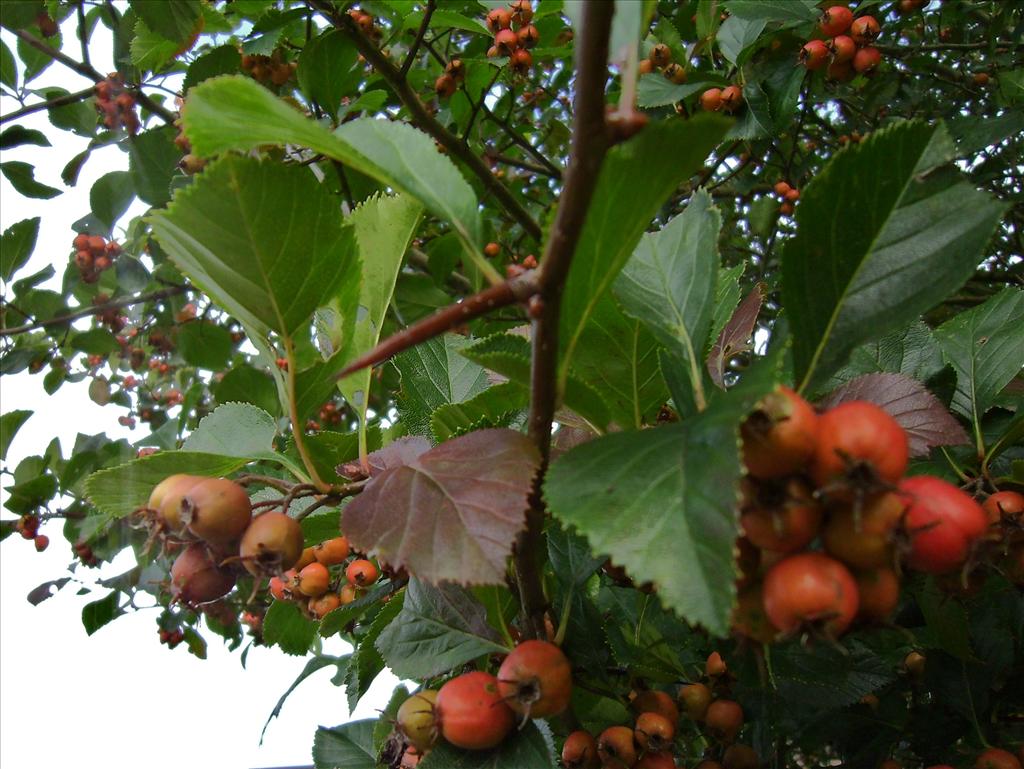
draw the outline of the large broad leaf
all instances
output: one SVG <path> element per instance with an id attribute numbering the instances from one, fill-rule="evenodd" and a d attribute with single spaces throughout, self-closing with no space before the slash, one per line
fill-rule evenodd
<path id="1" fill-rule="evenodd" d="M 929 380 L 943 369 L 944 363 L 941 351 L 931 329 L 923 321 L 916 321 L 905 328 L 889 333 L 875 341 L 864 344 L 854 350 L 845 366 L 837 372 L 829 383 L 833 387 L 865 374 L 882 372 L 897 373 L 923 382 Z"/>
<path id="2" fill-rule="evenodd" d="M 525 726 L 509 736 L 496 749 L 483 751 L 458 749 L 441 740 L 419 765 L 419 769 L 527 769 L 554 769 L 559 765 L 556 761 L 551 735 L 544 721 L 528 721 Z"/>
<path id="3" fill-rule="evenodd" d="M 735 569 L 732 554 L 737 531 L 735 488 L 741 474 L 737 443 L 737 427 L 745 412 L 746 402 L 723 398 L 718 404 L 681 424 L 605 436 L 576 447 L 553 463 L 544 485 L 544 496 L 552 513 L 587 537 L 594 552 L 607 554 L 638 582 L 653 582 L 664 605 L 692 623 L 699 623 L 717 635 L 725 635 L 734 598 Z"/>
<path id="4" fill-rule="evenodd" d="M 249 404 L 229 403 L 220 406 L 201 420 L 197 428 L 186 440 L 183 446 L 183 451 L 202 452 L 232 457 L 255 457 L 272 450 L 276 429 L 274 419 L 265 411 Z"/>
<path id="5" fill-rule="evenodd" d="M 321 654 L 310 659 L 296 679 L 280 697 L 264 725 L 261 734 L 261 744 L 267 728 L 272 720 L 279 716 L 286 700 L 297 687 L 312 674 L 328 666 L 334 666 L 338 671 L 336 675 L 344 676 L 351 655 L 346 655 L 339 657 Z"/>
<path id="6" fill-rule="evenodd" d="M 758 19 L 744 18 L 734 15 L 726 19 L 722 24 L 717 33 L 716 39 L 723 56 L 732 63 L 738 65 L 740 61 L 741 54 L 750 46 L 755 43 L 767 24 L 767 19 L 762 18 Z"/>
<path id="7" fill-rule="evenodd" d="M 357 301 L 344 308 L 340 302 L 334 307 L 343 317 L 342 329 L 347 328 L 348 333 L 342 337 L 343 351 L 341 361 L 347 362 L 372 349 L 377 343 L 405 252 L 420 220 L 421 206 L 407 195 L 369 199 L 351 215 L 360 257 L 362 278 Z M 338 388 L 359 416 L 361 432 L 365 432 L 366 414 L 372 369 L 368 367 L 339 381 Z"/>
<path id="8" fill-rule="evenodd" d="M 402 422 L 410 434 L 432 436 L 430 421 L 433 411 L 443 405 L 467 401 L 487 388 L 487 375 L 483 368 L 460 354 L 470 342 L 465 338 L 451 333 L 430 340 L 400 354 L 394 361 L 401 375 L 401 388 L 398 398 L 398 407 Z"/>
<path id="9" fill-rule="evenodd" d="M 372 738 L 377 719 L 350 722 L 333 728 L 318 728 L 314 739 L 313 758 L 316 769 L 377 769 L 377 751 Z"/>
<path id="10" fill-rule="evenodd" d="M 883 657 L 859 644 L 843 647 L 821 644 L 810 648 L 797 644 L 788 644 L 772 654 L 774 681 L 781 701 L 797 703 L 800 709 L 818 712 L 836 710 L 857 703 L 866 694 L 876 691 L 896 679 L 897 673 Z"/>
<path id="11" fill-rule="evenodd" d="M 596 305 L 580 335 L 565 393 L 565 403 L 572 407 L 571 395 L 575 397 L 576 392 L 596 392 L 609 409 L 612 421 L 621 428 L 640 426 L 653 421 L 660 407 L 667 401 L 669 394 L 659 370 L 657 341 L 639 320 L 626 317 L 610 294 L 606 294 Z M 572 383 L 574 379 L 589 386 L 585 389 Z"/>
<path id="12" fill-rule="evenodd" d="M 561 383 L 565 382 L 572 357 L 588 320 L 598 302 L 610 287 L 660 207 L 683 179 L 698 169 L 708 153 L 718 144 L 728 125 L 727 121 L 719 116 L 704 114 L 687 121 L 664 121 L 652 124 L 633 139 L 612 149 L 605 159 L 565 286 L 560 319 L 560 336 L 562 347 Z"/>
<path id="13" fill-rule="evenodd" d="M 431 416 L 431 428 L 434 438 L 438 443 L 482 427 L 509 426 L 515 418 L 528 404 L 529 394 L 527 389 L 514 382 L 508 382 L 490 387 L 467 401 L 461 403 L 444 405 L 435 410 Z"/>
<path id="14" fill-rule="evenodd" d="M 20 161 L 7 161 L 0 164 L 0 172 L 20 194 L 30 198 L 41 199 L 49 199 L 61 194 L 61 190 L 42 183 L 35 179 L 35 169 L 31 164 Z"/>
<path id="15" fill-rule="evenodd" d="M 278 645 L 286 654 L 302 656 L 306 654 L 317 635 L 317 626 L 295 603 L 284 601 L 273 601 L 264 617 L 263 628 L 263 639 L 267 645 Z"/>
<path id="16" fill-rule="evenodd" d="M 133 186 L 139 198 L 153 206 L 164 206 L 171 198 L 171 181 L 177 171 L 178 164 L 181 160 L 181 152 L 173 142 L 176 132 L 173 126 L 165 126 L 161 128 L 141 133 L 131 139 L 128 147 L 129 155 L 129 170 Z"/>
<path id="17" fill-rule="evenodd" d="M 978 425 L 983 415 L 994 402 L 996 397 L 1015 375 L 1019 375 L 1024 357 L 1024 290 L 1007 288 L 981 305 L 954 317 L 934 331 L 945 357 L 957 372 L 957 386 L 952 405 L 953 409 Z"/>
<path id="18" fill-rule="evenodd" d="M 656 233 L 644 235 L 614 284 L 614 293 L 627 314 L 642 321 L 660 343 L 685 364 L 699 407 L 704 406 L 702 361 L 712 317 L 719 260 L 717 242 L 722 220 L 707 193 L 701 190 L 695 193 L 685 211 Z"/>
<path id="19" fill-rule="evenodd" d="M 745 20 L 760 21 L 804 22 L 815 20 L 818 16 L 816 0 L 727 0 L 725 6 L 727 11 L 734 17 Z"/>
<path id="20" fill-rule="evenodd" d="M 936 397 L 919 382 L 903 375 L 891 373 L 877 373 L 862 376 L 847 382 L 824 398 L 819 405 L 827 409 L 844 402 L 856 400 L 872 402 L 886 410 L 903 428 L 908 436 L 911 456 L 927 456 L 933 447 L 969 443 L 969 438 L 963 428 Z"/>
<path id="21" fill-rule="evenodd" d="M 168 40 L 184 44 L 197 29 L 202 17 L 202 3 L 198 0 L 165 0 L 155 3 L 150 0 L 129 0 L 131 8 L 152 30 Z"/>
<path id="22" fill-rule="evenodd" d="M 476 244 L 479 238 L 479 216 L 475 193 L 449 158 L 439 153 L 429 136 L 406 124 L 364 118 L 345 123 L 334 135 L 321 125 L 307 118 L 249 78 L 238 76 L 225 76 L 205 81 L 190 92 L 183 113 L 183 125 L 196 153 L 206 156 L 233 150 L 245 151 L 267 144 L 296 144 L 324 154 L 397 190 L 405 192 L 420 200 L 430 212 L 451 222 L 467 244 Z"/>
<path id="23" fill-rule="evenodd" d="M 401 611 L 404 600 L 404 594 L 398 594 L 381 607 L 355 649 L 345 679 L 346 695 L 350 712 L 356 709 L 359 702 L 369 689 L 375 679 L 383 670 L 385 666 L 384 660 L 375 644 L 382 631 L 392 624 Z"/>
<path id="24" fill-rule="evenodd" d="M 442 674 L 474 659 L 488 654 L 507 652 L 496 632 L 488 625 L 486 609 L 467 589 L 452 585 L 433 587 L 413 578 L 407 587 L 402 610 L 395 621 L 381 632 L 375 643 L 389 668 L 401 679 L 422 679 Z"/>
<path id="25" fill-rule="evenodd" d="M 309 42 L 303 49 L 298 60 L 297 79 L 304 94 L 319 105 L 329 116 L 334 117 L 340 108 L 343 97 L 353 95 L 357 89 L 363 74 L 362 68 L 355 69 L 358 53 L 352 41 L 340 30 L 330 30 Z"/>
<path id="26" fill-rule="evenodd" d="M 168 476 L 178 473 L 215 477 L 226 475 L 246 465 L 247 459 L 187 451 L 160 452 L 117 467 L 101 470 L 91 475 L 86 481 L 85 492 L 92 503 L 110 519 L 124 517 L 146 504 L 153 487 Z"/>
<path id="27" fill-rule="evenodd" d="M 530 387 L 530 345 L 525 337 L 513 334 L 494 334 L 460 351 L 464 356 L 526 388 Z M 611 411 L 603 398 L 594 387 L 570 371 L 564 394 L 564 404 L 592 424 L 603 430 L 612 420 Z M 631 417 L 625 423 L 632 423 Z"/>
<path id="28" fill-rule="evenodd" d="M 500 428 L 474 432 L 439 445 L 404 466 L 393 467 L 373 477 L 361 494 L 344 509 L 342 528 L 356 549 L 374 554 L 394 567 L 406 567 L 411 574 L 433 583 L 449 581 L 461 584 L 502 584 L 515 536 L 524 528 L 528 494 L 540 458 L 534 445 L 522 434 Z"/>
<path id="29" fill-rule="evenodd" d="M 28 419 L 33 415 L 34 411 L 24 410 L 13 410 L 0 416 L 0 460 L 5 461 L 9 447 L 15 435 Z"/>
<path id="30" fill-rule="evenodd" d="M 10 281 L 15 272 L 27 262 L 34 250 L 41 220 L 39 216 L 16 222 L 5 230 L 0 238 L 0 278 L 6 281 Z"/>
<path id="31" fill-rule="evenodd" d="M 355 253 L 352 229 L 343 222 L 336 200 L 308 169 L 237 157 L 225 157 L 208 168 L 192 185 L 178 192 L 167 210 L 154 213 L 150 218 L 157 240 L 190 279 L 246 325 L 265 335 L 270 330 L 289 336 L 307 326 L 314 310 L 333 294 Z"/>
<path id="32" fill-rule="evenodd" d="M 785 247 L 782 260 L 783 295 L 792 333 L 794 362 L 801 389 L 814 389 L 840 367 L 855 346 L 903 326 L 945 298 L 970 277 L 1005 206 L 973 188 L 950 163 L 954 156 L 954 146 L 945 128 L 906 121 L 874 133 L 863 142 L 838 153 L 804 190 L 797 214 L 798 233 Z"/>

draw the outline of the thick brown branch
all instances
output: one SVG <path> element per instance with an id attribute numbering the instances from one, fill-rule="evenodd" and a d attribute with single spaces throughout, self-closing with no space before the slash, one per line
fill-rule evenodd
<path id="1" fill-rule="evenodd" d="M 0 124 L 40 111 L 52 108 L 73 104 L 88 98 L 94 94 L 94 89 L 92 87 L 73 93 L 65 94 L 51 99 L 26 106 L 0 117 Z"/>
<path id="2" fill-rule="evenodd" d="M 581 29 L 575 53 L 576 77 L 572 142 L 564 189 L 540 266 L 539 315 L 534 319 L 532 333 L 531 396 L 528 423 L 529 435 L 539 450 L 542 461 L 527 517 L 527 528 L 517 541 L 514 558 L 526 634 L 531 637 L 544 637 L 546 604 L 540 572 L 545 550 L 543 538 L 544 510 L 540 487 L 550 456 L 551 430 L 558 399 L 557 387 L 560 303 L 574 252 L 588 211 L 608 144 L 605 120 L 605 92 L 609 38 L 614 4 L 605 0 L 587 0 L 582 8 Z"/>
<path id="3" fill-rule="evenodd" d="M 496 309 L 527 300 L 537 292 L 536 271 L 530 271 L 520 276 L 492 287 L 466 298 L 461 302 L 446 307 L 382 341 L 372 350 L 355 360 L 339 373 L 337 378 L 343 378 L 364 368 L 380 364 L 403 351 Z"/>
<path id="4" fill-rule="evenodd" d="M 430 114 L 416 92 L 402 75 L 401 71 L 376 46 L 360 29 L 353 19 L 339 12 L 324 0 L 309 0 L 310 5 L 321 12 L 353 41 L 357 49 L 400 99 L 409 112 L 411 121 L 435 139 L 453 157 L 458 159 L 474 174 L 510 215 L 533 239 L 540 240 L 543 230 L 525 208 L 497 178 L 480 158 Z"/>
<path id="5" fill-rule="evenodd" d="M 102 313 L 109 310 L 121 308 L 152 301 L 156 301 L 181 294 L 190 289 L 190 286 L 176 286 L 142 295 L 127 297 L 80 309 L 57 317 L 20 326 L 0 329 L 0 337 L 12 336 L 37 329 L 67 323 L 82 318 Z"/>

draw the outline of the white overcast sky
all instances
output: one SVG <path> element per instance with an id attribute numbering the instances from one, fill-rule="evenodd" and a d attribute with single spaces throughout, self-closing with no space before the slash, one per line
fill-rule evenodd
<path id="1" fill-rule="evenodd" d="M 82 607 L 106 591 L 78 597 L 71 586 L 37 607 L 30 606 L 25 595 L 39 583 L 62 576 L 71 555 L 58 521 L 41 529 L 52 539 L 50 549 L 41 554 L 15 534 L 0 544 L 0 766 L 40 768 L 101 765 L 107 769 L 179 769 L 183 764 L 228 769 L 311 764 L 312 741 L 317 725 L 336 725 L 349 720 L 344 690 L 329 683 L 334 667 L 317 672 L 293 693 L 259 747 L 260 729 L 278 699 L 302 669 L 306 660 L 254 647 L 243 670 L 238 654 L 228 653 L 220 638 L 207 632 L 208 660 L 198 660 L 182 644 L 172 652 L 158 642 L 155 609 L 123 617 L 87 637 L 79 619 Z M 59 278 L 70 255 L 71 224 L 88 212 L 91 183 L 107 172 L 127 169 L 127 155 L 112 147 L 94 152 L 74 188 L 64 188 L 59 175 L 66 162 L 85 147 L 87 141 L 52 127 L 43 111 L 18 122 L 47 133 L 53 147 L 22 146 L 2 153 L 1 161 L 20 160 L 35 164 L 37 180 L 66 191 L 48 202 L 24 198 L 0 177 L 0 230 L 32 216 L 42 216 L 39 240 L 25 275 L 53 263 L 58 275 L 47 287 L 59 289 Z M 66 457 L 79 432 L 137 439 L 144 434 L 117 425 L 122 408 L 96 406 L 87 396 L 87 383 L 63 386 L 53 398 L 42 392 L 41 377 L 24 373 L 0 379 L 0 412 L 26 408 L 35 412 L 14 440 L 6 463 L 12 470 L 23 457 L 42 453 L 53 436 L 59 437 Z M 89 82 L 56 62 L 30 86 L 60 86 L 72 92 L 88 86 Z M 383 704 L 396 681 L 386 670 L 352 717 L 372 717 Z M 111 70 L 109 31 L 99 25 L 91 51 L 94 67 L 105 72 Z M 98 570 L 78 570 L 87 580 L 112 576 L 133 566 L 129 552 Z M 78 56 L 72 21 L 62 28 L 67 53 Z M 12 98 L 0 98 L 0 115 L 20 106 Z M 348 647 L 336 639 L 323 651 L 342 655 Z M 137 203 L 120 222 L 121 229 L 144 207 Z M 15 37 L 4 29 L 0 37 L 14 51 Z"/>

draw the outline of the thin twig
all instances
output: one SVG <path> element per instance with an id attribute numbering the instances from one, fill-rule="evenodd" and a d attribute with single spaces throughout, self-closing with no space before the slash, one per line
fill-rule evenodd
<path id="1" fill-rule="evenodd" d="M 547 603 L 543 588 L 541 560 L 544 554 L 543 529 L 545 512 L 539 486 L 550 458 L 551 430 L 558 399 L 559 323 L 561 298 L 571 263 L 608 146 L 604 99 L 610 30 L 614 4 L 605 0 L 586 0 L 582 10 L 579 43 L 575 50 L 576 88 L 571 149 L 564 188 L 540 266 L 539 310 L 532 329 L 531 394 L 528 422 L 529 435 L 539 451 L 541 462 L 527 515 L 527 528 L 516 541 L 514 561 L 521 602 L 524 634 L 531 638 L 545 637 L 544 617 Z"/>
<path id="2" fill-rule="evenodd" d="M 367 367 L 378 365 L 403 351 L 501 307 L 529 300 L 537 291 L 536 271 L 529 271 L 522 275 L 486 289 L 459 302 L 448 306 L 381 341 L 375 348 L 352 362 L 336 376 L 341 379 Z"/>
<path id="3" fill-rule="evenodd" d="M 543 233 L 540 226 L 525 208 L 495 176 L 482 160 L 429 113 L 416 92 L 402 76 L 400 71 L 359 28 L 355 21 L 346 14 L 340 13 L 326 0 L 309 0 L 310 5 L 326 16 L 334 26 L 346 34 L 366 60 L 390 87 L 404 104 L 410 115 L 410 120 L 439 142 L 451 156 L 459 160 L 482 182 L 484 187 L 491 192 L 511 217 L 515 220 L 538 241 Z"/>
<path id="4" fill-rule="evenodd" d="M 400 77 L 404 80 L 408 73 L 426 33 L 429 28 L 431 17 L 435 9 L 435 4 L 434 0 L 428 0 L 420 27 L 403 63 L 400 72 Z"/>
<path id="5" fill-rule="evenodd" d="M 40 111 L 76 103 L 92 96 L 95 92 L 93 86 L 77 92 L 61 95 L 45 101 L 25 106 L 19 109 L 0 117 L 0 124 Z"/>
<path id="6" fill-rule="evenodd" d="M 84 308 L 46 320 L 38 321 L 20 326 L 0 329 L 0 337 L 12 336 L 41 328 L 67 323 L 85 317 L 102 313 L 108 310 L 132 306 L 138 304 L 163 299 L 183 293 L 191 288 L 190 286 L 177 286 L 165 289 L 147 294 L 123 298 Z"/>

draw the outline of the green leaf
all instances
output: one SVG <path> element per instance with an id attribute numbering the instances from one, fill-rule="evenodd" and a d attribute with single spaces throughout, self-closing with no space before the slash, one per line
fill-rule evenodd
<path id="1" fill-rule="evenodd" d="M 718 144 L 729 123 L 716 115 L 700 115 L 688 121 L 665 121 L 652 124 L 634 138 L 613 148 L 605 159 L 565 286 L 560 323 L 560 337 L 563 347 L 560 381 L 566 380 L 570 363 L 584 327 L 598 302 L 611 285 L 659 208 L 682 180 L 698 168 L 710 150 Z"/>
<path id="2" fill-rule="evenodd" d="M 0 461 L 6 461 L 8 450 L 13 439 L 17 432 L 29 418 L 33 415 L 34 411 L 24 410 L 14 410 L 3 414 L 0 418 Z"/>
<path id="3" fill-rule="evenodd" d="M 498 373 L 525 387 L 530 386 L 530 350 L 528 341 L 522 336 L 507 334 L 495 334 L 471 345 L 461 351 L 462 355 L 488 369 Z M 564 404 L 591 423 L 602 428 L 612 422 L 612 415 L 603 397 L 591 385 L 570 372 L 564 395 Z"/>
<path id="4" fill-rule="evenodd" d="M 746 49 L 755 43 L 764 30 L 767 23 L 767 19 L 753 19 L 736 16 L 729 16 L 722 24 L 718 31 L 716 38 L 720 50 L 725 58 L 734 65 L 741 65 L 741 56 Z"/>
<path id="5" fill-rule="evenodd" d="M 1007 287 L 981 305 L 960 314 L 940 326 L 934 333 L 947 362 L 952 365 L 957 375 L 957 385 L 951 406 L 956 411 L 977 425 L 1003 389 L 1014 377 L 1020 374 L 1024 353 L 1024 335 L 1021 330 L 1024 319 L 1024 291 Z"/>
<path id="6" fill-rule="evenodd" d="M 131 63 L 143 71 L 159 71 L 164 65 L 173 60 L 180 47 L 180 43 L 168 39 L 150 28 L 141 17 L 136 22 L 130 46 Z"/>
<path id="7" fill-rule="evenodd" d="M 708 336 L 709 345 L 715 342 L 731 318 L 740 300 L 741 292 L 739 281 L 744 271 L 745 264 L 741 263 L 732 267 L 719 270 L 716 285 L 714 307 L 710 332 Z"/>
<path id="8" fill-rule="evenodd" d="M 198 57 L 190 64 L 183 83 L 182 90 L 186 95 L 191 88 L 208 79 L 221 75 L 235 73 L 239 71 L 241 64 L 241 55 L 236 47 L 229 45 L 222 45 Z"/>
<path id="9" fill-rule="evenodd" d="M 17 67 L 14 56 L 9 47 L 2 41 L 0 41 L 0 83 L 7 86 L 12 90 L 17 90 Z"/>
<path id="10" fill-rule="evenodd" d="M 214 371 L 221 371 L 227 368 L 233 347 L 231 332 L 224 326 L 209 322 L 196 320 L 182 325 L 178 328 L 177 343 L 177 351 L 189 365 Z"/>
<path id="11" fill-rule="evenodd" d="M 171 474 L 182 473 L 212 477 L 218 477 L 228 475 L 246 464 L 246 459 L 187 451 L 167 451 L 142 458 L 117 467 L 101 470 L 89 476 L 85 485 L 85 494 L 107 519 L 121 518 L 129 515 L 138 508 L 145 505 L 154 486 Z"/>
<path id="12" fill-rule="evenodd" d="M 322 477 L 337 477 L 336 466 L 357 459 L 359 451 L 359 440 L 357 432 L 343 433 L 332 431 L 323 431 L 306 437 L 306 449 Z M 371 452 L 381 448 L 382 439 L 379 427 L 373 425 L 367 432 L 367 447 Z"/>
<path id="13" fill-rule="evenodd" d="M 297 604 L 287 601 L 278 601 L 274 600 L 264 616 L 263 627 L 263 639 L 267 645 L 278 645 L 285 654 L 301 656 L 306 654 L 317 635 L 317 625 L 303 614 Z"/>
<path id="14" fill-rule="evenodd" d="M 594 307 L 580 335 L 566 389 L 566 404 L 573 408 L 570 398 L 580 387 L 573 387 L 573 378 L 587 383 L 589 392 L 600 392 L 600 400 L 606 404 L 613 422 L 621 428 L 640 426 L 653 421 L 660 406 L 670 397 L 659 370 L 657 341 L 638 319 L 627 318 L 610 294 L 605 294 Z M 603 428 L 603 423 L 592 423 Z"/>
<path id="15" fill-rule="evenodd" d="M 637 432 L 611 434 L 580 445 L 553 462 L 544 485 L 544 496 L 554 515 L 586 536 L 593 552 L 607 554 L 638 582 L 652 581 L 663 604 L 691 623 L 702 624 L 715 635 L 726 635 L 734 597 L 733 547 L 737 532 L 735 488 L 741 474 L 737 445 L 737 427 L 746 412 L 739 399 L 722 399 L 713 407 L 683 423 Z"/>
<path id="16" fill-rule="evenodd" d="M 44 134 L 38 130 L 26 128 L 20 125 L 14 125 L 0 133 L 0 150 L 10 149 L 18 146 L 31 145 L 45 147 L 51 146 L 50 142 Z"/>
<path id="17" fill-rule="evenodd" d="M 213 163 L 190 186 L 178 191 L 167 211 L 153 213 L 149 219 L 159 242 L 185 274 L 242 322 L 263 335 L 272 330 L 290 337 L 308 324 L 314 310 L 334 292 L 354 255 L 354 235 L 339 215 L 337 200 L 304 168 L 230 156 Z"/>
<path id="18" fill-rule="evenodd" d="M 372 621 L 368 630 L 360 639 L 353 654 L 345 679 L 346 695 L 350 712 L 355 710 L 359 702 L 369 689 L 374 680 L 385 667 L 384 660 L 375 645 L 379 635 L 398 617 L 403 605 L 403 594 L 399 593 L 383 605 Z"/>
<path id="19" fill-rule="evenodd" d="M 436 8 L 431 16 L 430 25 L 431 29 L 444 29 L 448 28 L 459 29 L 489 37 L 493 34 L 480 22 L 455 11 L 442 8 Z M 414 11 L 405 15 L 402 26 L 406 30 L 418 30 L 424 15 L 422 11 Z"/>
<path id="20" fill-rule="evenodd" d="M 5 0 L 0 6 L 0 25 L 11 30 L 16 30 L 27 27 L 35 23 L 38 13 L 45 9 L 41 0 Z"/>
<path id="21" fill-rule="evenodd" d="M 435 337 L 396 356 L 394 362 L 401 376 L 401 387 L 397 400 L 402 422 L 411 435 L 431 436 L 431 415 L 439 406 L 467 401 L 487 388 L 487 374 L 481 366 L 460 354 L 468 348 L 469 342 L 465 337 L 453 334 L 447 334 L 441 337 Z"/>
<path id="22" fill-rule="evenodd" d="M 932 330 L 923 321 L 916 321 L 906 328 L 889 333 L 877 340 L 858 347 L 852 352 L 846 365 L 838 371 L 822 390 L 829 391 L 861 375 L 879 372 L 899 373 L 925 383 L 944 368 L 943 356 Z"/>
<path id="23" fill-rule="evenodd" d="M 333 728 L 319 727 L 316 732 L 313 748 L 313 758 L 316 769 L 377 769 L 377 751 L 373 739 L 373 734 L 377 719 L 350 722 Z"/>
<path id="24" fill-rule="evenodd" d="M 372 607 L 380 603 L 383 598 L 394 591 L 394 586 L 386 580 L 379 582 L 354 601 L 330 612 L 324 617 L 320 624 L 320 634 L 324 637 L 329 637 L 340 632 L 356 621 Z"/>
<path id="25" fill-rule="evenodd" d="M 746 20 L 771 22 L 775 21 L 790 22 L 814 22 L 818 17 L 816 0 L 727 0 L 724 7 L 734 17 Z"/>
<path id="26" fill-rule="evenodd" d="M 230 368 L 221 381 L 213 386 L 214 395 L 219 403 L 238 402 L 249 403 L 274 416 L 279 415 L 281 408 L 273 378 L 265 372 L 247 365 Z"/>
<path id="27" fill-rule="evenodd" d="M 257 457 L 272 450 L 276 427 L 274 420 L 268 413 L 249 404 L 229 403 L 219 407 L 201 420 L 197 428 L 185 441 L 182 451 L 207 453 L 228 457 Z"/>
<path id="28" fill-rule="evenodd" d="M 196 30 L 202 15 L 202 5 L 200 0 L 163 0 L 157 3 L 150 0 L 130 0 L 129 4 L 132 9 L 154 32 L 167 39 L 180 44 L 188 41 Z"/>
<path id="29" fill-rule="evenodd" d="M 377 345 L 406 250 L 419 224 L 422 208 L 415 200 L 401 195 L 389 197 L 373 197 L 358 207 L 351 216 L 360 256 L 362 278 L 357 301 L 341 302 L 335 307 L 344 318 L 342 328 L 346 330 L 342 337 L 344 346 L 340 360 L 348 363 Z M 373 371 L 369 367 L 341 380 L 336 385 L 358 415 L 361 433 L 366 430 L 366 417 Z"/>
<path id="30" fill-rule="evenodd" d="M 129 158 L 129 172 L 131 176 L 132 185 L 140 199 L 154 207 L 162 207 L 171 200 L 171 182 L 182 156 L 180 150 L 172 143 L 177 131 L 172 125 L 159 128 L 141 133 L 132 138 L 128 146 Z"/>
<path id="31" fill-rule="evenodd" d="M 91 636 L 99 629 L 125 612 L 119 608 L 119 592 L 115 590 L 102 599 L 86 604 L 82 610 L 82 622 L 87 634 Z"/>
<path id="32" fill-rule="evenodd" d="M 910 121 L 874 132 L 863 142 L 838 153 L 803 191 L 797 216 L 798 232 L 785 246 L 782 259 L 783 297 L 793 338 L 794 366 L 801 390 L 812 390 L 837 370 L 856 346 L 909 323 L 968 280 L 1006 206 L 974 188 L 950 163 L 955 152 L 945 128 Z"/>
<path id="33" fill-rule="evenodd" d="M 227 76 L 208 80 L 191 91 L 183 112 L 183 124 L 195 151 L 204 157 L 232 150 L 246 151 L 265 144 L 296 144 L 324 154 L 399 191 L 406 192 L 421 201 L 430 212 L 453 223 L 465 243 L 478 245 L 480 224 L 476 195 L 451 160 L 439 153 L 430 137 L 407 124 L 363 118 L 346 123 L 333 134 L 309 119 L 247 77 Z"/>
<path id="34" fill-rule="evenodd" d="M 71 348 L 88 354 L 95 355 L 109 354 L 117 350 L 119 346 L 113 334 L 105 328 L 95 328 L 87 331 L 76 333 L 69 342 Z"/>
<path id="35" fill-rule="evenodd" d="M 645 109 L 667 106 L 679 102 L 693 94 L 705 89 L 717 83 L 706 80 L 702 80 L 689 83 L 675 84 L 659 73 L 650 73 L 640 77 L 638 82 L 637 99 L 638 106 Z"/>
<path id="36" fill-rule="evenodd" d="M 41 220 L 39 216 L 17 222 L 4 231 L 0 239 L 0 277 L 9 282 L 13 276 L 29 259 L 35 247 Z"/>
<path id="37" fill-rule="evenodd" d="M 550 733 L 544 721 L 527 721 L 525 726 L 509 735 L 498 747 L 487 751 L 461 750 L 441 740 L 419 764 L 417 769 L 517 769 L 529 767 L 529 769 L 554 769 L 557 765 Z"/>
<path id="38" fill-rule="evenodd" d="M 493 427 L 509 425 L 511 417 L 518 413 L 528 405 L 528 391 L 518 383 L 506 382 L 486 389 L 469 400 L 460 403 L 443 405 L 434 410 L 431 416 L 431 430 L 436 442 L 440 443 L 483 426 Z"/>
<path id="39" fill-rule="evenodd" d="M 8 161 L 0 164 L 0 171 L 8 180 L 17 192 L 27 197 L 38 199 L 50 199 L 61 194 L 61 190 L 49 186 L 35 180 L 34 176 L 35 168 L 28 163 L 20 161 Z"/>
<path id="40" fill-rule="evenodd" d="M 699 394 L 698 405 L 703 407 L 703 357 L 708 339 L 714 304 L 719 257 L 717 243 L 722 219 L 707 193 L 698 190 L 683 213 L 673 219 L 660 232 L 644 236 L 614 284 L 614 293 L 626 313 L 642 322 L 658 341 L 686 365 L 692 388 Z"/>
<path id="41" fill-rule="evenodd" d="M 299 55 L 296 75 L 303 93 L 311 100 L 316 102 L 331 118 L 337 115 L 343 97 L 352 95 L 356 92 L 363 77 L 362 68 L 355 69 L 359 53 L 350 39 L 339 30 L 329 30 L 309 42 Z"/>
<path id="42" fill-rule="evenodd" d="M 401 679 L 422 679 L 442 674 L 476 658 L 490 654 L 507 652 L 496 633 L 487 623 L 486 609 L 466 589 L 453 585 L 444 585 L 436 588 L 413 578 L 406 589 L 402 610 L 394 622 L 381 632 L 375 643 L 389 668 Z"/>
<path id="43" fill-rule="evenodd" d="M 793 643 L 777 649 L 773 647 L 772 657 L 773 677 L 777 693 L 783 702 L 792 703 L 803 711 L 818 715 L 857 703 L 864 695 L 878 690 L 896 679 L 896 670 L 882 656 L 855 642 L 844 647 L 822 645 L 811 648 Z"/>
<path id="44" fill-rule="evenodd" d="M 937 646 L 958 659 L 969 661 L 975 658 L 970 639 L 970 623 L 964 606 L 952 596 L 939 589 L 933 577 L 929 577 L 913 590 L 914 598 L 924 617 L 926 626 L 932 635 Z"/>
<path id="45" fill-rule="evenodd" d="M 112 231 L 114 226 L 128 208 L 135 196 L 135 191 L 131 183 L 131 177 L 128 171 L 115 171 L 106 174 L 98 179 L 93 185 L 90 191 L 90 205 L 92 213 L 100 222 L 106 226 L 108 233 Z"/>

